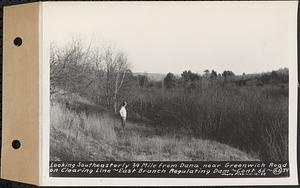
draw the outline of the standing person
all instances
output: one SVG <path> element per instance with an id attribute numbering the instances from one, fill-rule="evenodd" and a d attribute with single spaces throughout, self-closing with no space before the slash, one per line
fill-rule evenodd
<path id="1" fill-rule="evenodd" d="M 121 122 L 123 129 L 125 127 L 126 123 L 126 119 L 127 113 L 126 109 L 127 103 L 128 102 L 124 101 L 122 106 L 119 112 L 121 117 Z"/>

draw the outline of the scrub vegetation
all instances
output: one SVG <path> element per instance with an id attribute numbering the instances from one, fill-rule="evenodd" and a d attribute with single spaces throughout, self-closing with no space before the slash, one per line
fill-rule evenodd
<path id="1" fill-rule="evenodd" d="M 50 160 L 185 160 L 189 161 L 236 160 L 266 160 L 279 161 L 288 160 L 288 69 L 284 68 L 270 72 L 238 75 L 228 69 L 219 74 L 214 70 L 204 70 L 202 74 L 185 69 L 181 74 L 165 73 L 167 74 L 133 73 L 131 65 L 125 53 L 113 48 L 99 48 L 91 47 L 83 48 L 80 42 L 74 41 L 62 48 L 51 46 L 51 68 L 50 72 L 51 88 L 51 102 Z M 118 110 L 125 99 L 128 103 L 127 109 L 128 119 L 126 127 L 122 130 Z M 163 79 L 154 79 L 155 75 Z"/>

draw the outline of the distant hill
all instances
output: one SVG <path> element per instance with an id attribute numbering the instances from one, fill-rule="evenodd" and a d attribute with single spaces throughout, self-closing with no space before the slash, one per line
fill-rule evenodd
<path id="1" fill-rule="evenodd" d="M 162 81 L 165 77 L 168 74 L 166 73 L 154 73 L 140 72 L 136 72 L 132 74 L 135 76 L 140 75 L 147 75 L 148 78 L 153 81 Z M 237 77 L 241 77 L 245 79 L 246 78 L 254 78 L 259 77 L 263 74 L 271 74 L 271 71 L 268 72 L 254 73 L 242 75 L 236 75 Z M 274 71 L 280 74 L 284 74 L 288 75 L 289 71 L 288 68 L 280 68 L 282 69 L 274 70 Z M 180 75 L 175 73 L 174 75 L 178 78 L 182 76 Z M 200 73 L 197 74 L 201 75 Z"/>
<path id="2" fill-rule="evenodd" d="M 162 81 L 165 77 L 167 74 L 168 73 L 143 73 L 137 72 L 132 74 L 135 76 L 138 75 L 147 75 L 148 78 L 150 78 L 150 80 L 155 81 Z M 175 76 L 179 78 L 181 75 L 179 74 L 175 74 L 173 73 Z"/>
<path id="3" fill-rule="evenodd" d="M 139 75 L 148 75 L 146 76 L 150 78 L 150 80 L 157 81 L 161 81 L 165 78 L 166 74 L 160 73 L 142 73 L 136 72 L 138 73 L 133 73 L 134 76 Z"/>

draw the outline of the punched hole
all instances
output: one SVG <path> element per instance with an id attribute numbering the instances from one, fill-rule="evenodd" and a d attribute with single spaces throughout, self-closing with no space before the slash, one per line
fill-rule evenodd
<path id="1" fill-rule="evenodd" d="M 15 149 L 19 149 L 21 146 L 21 142 L 18 140 L 13 140 L 12 143 L 12 147 Z"/>
<path id="2" fill-rule="evenodd" d="M 22 39 L 20 37 L 16 37 L 13 42 L 15 46 L 19 46 L 18 47 L 22 45 Z"/>

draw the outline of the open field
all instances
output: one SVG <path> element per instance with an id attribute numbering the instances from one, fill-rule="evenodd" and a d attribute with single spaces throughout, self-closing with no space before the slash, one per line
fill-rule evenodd
<path id="1" fill-rule="evenodd" d="M 84 160 L 89 161 L 98 160 L 153 160 L 170 161 L 175 160 L 198 161 L 213 160 L 217 161 L 232 160 L 240 160 L 244 161 L 251 160 L 258 160 L 256 157 L 224 144 L 213 141 L 186 136 L 173 135 L 166 133 L 160 136 L 155 133 L 159 130 L 141 123 L 129 122 L 124 130 L 121 127 L 120 122 L 111 115 L 104 113 L 87 115 L 84 113 L 78 113 L 68 110 L 58 103 L 54 103 L 51 109 L 51 129 L 50 160 Z"/>

